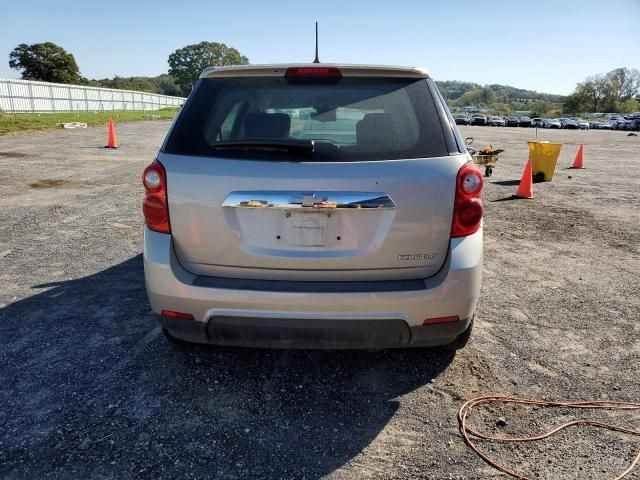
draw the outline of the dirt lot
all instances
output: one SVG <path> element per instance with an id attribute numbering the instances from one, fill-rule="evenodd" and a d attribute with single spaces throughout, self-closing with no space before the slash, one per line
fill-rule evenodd
<path id="1" fill-rule="evenodd" d="M 621 132 L 541 131 L 541 138 L 565 143 L 553 183 L 536 184 L 534 200 L 511 200 L 528 154 L 526 142 L 535 130 L 467 126 L 462 133 L 506 150 L 486 187 L 485 276 L 474 336 L 466 349 L 453 356 L 431 351 L 343 352 L 339 353 L 237 349 L 178 348 L 166 342 L 150 313 L 144 290 L 141 255 L 140 172 L 152 159 L 169 125 L 166 121 L 121 125 L 118 130 L 121 150 L 103 150 L 106 133 L 103 128 L 0 137 L 0 474 L 4 478 L 319 478 L 390 478 L 477 479 L 501 477 L 469 451 L 458 435 L 456 413 L 463 400 L 486 393 L 573 400 L 607 399 L 640 400 L 640 209 L 639 139 Z M 520 446 L 484 445 L 485 450 L 514 468 L 542 479 L 610 478 L 623 470 L 640 448 L 640 438 L 579 427 L 546 442 Z M 473 424 L 490 433 L 539 432 L 574 417 L 574 412 L 494 408 L 472 417 Z M 640 428 L 639 415 L 601 412 L 590 416 Z M 585 144 L 586 171 L 567 170 L 580 142 Z M 507 426 L 495 426 L 499 416 L 505 417 Z"/>

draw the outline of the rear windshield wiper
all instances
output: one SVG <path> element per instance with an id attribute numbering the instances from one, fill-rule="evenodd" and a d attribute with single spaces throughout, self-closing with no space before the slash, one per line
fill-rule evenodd
<path id="1" fill-rule="evenodd" d="M 282 151 L 301 152 L 310 155 L 314 153 L 315 145 L 313 140 L 299 139 L 244 139 L 242 140 L 232 140 L 215 142 L 210 146 L 215 149 L 263 151 Z"/>

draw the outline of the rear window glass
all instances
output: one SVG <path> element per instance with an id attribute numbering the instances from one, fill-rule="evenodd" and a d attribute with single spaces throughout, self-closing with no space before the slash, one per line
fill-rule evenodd
<path id="1" fill-rule="evenodd" d="M 311 159 L 322 161 L 345 161 L 417 158 L 449 155 L 436 107 L 425 80 L 354 78 L 343 78 L 337 83 L 330 84 L 288 83 L 284 77 L 221 78 L 201 79 L 186 104 L 162 150 L 174 154 L 238 158 L 257 157 L 267 159 L 287 159 L 304 153 L 293 151 L 284 156 L 281 151 L 272 152 L 215 148 L 216 142 L 260 140 L 313 140 L 315 147 Z"/>

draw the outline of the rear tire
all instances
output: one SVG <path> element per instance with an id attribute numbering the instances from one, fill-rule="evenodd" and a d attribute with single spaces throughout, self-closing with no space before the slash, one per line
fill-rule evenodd
<path id="1" fill-rule="evenodd" d="M 179 339 L 172 335 L 170 331 L 165 328 L 162 328 L 163 333 L 165 337 L 170 343 L 179 347 L 189 347 L 193 346 L 193 344 L 184 340 Z"/>
<path id="2" fill-rule="evenodd" d="M 461 349 L 466 346 L 471 336 L 474 322 L 474 318 L 473 316 L 469 325 L 466 330 L 455 339 L 449 346 L 449 350 L 456 351 Z"/>

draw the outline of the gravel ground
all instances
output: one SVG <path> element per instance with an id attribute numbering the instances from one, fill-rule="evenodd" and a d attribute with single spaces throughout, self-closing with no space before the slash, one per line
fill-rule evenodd
<path id="1" fill-rule="evenodd" d="M 0 137 L 0 404 L 0 478 L 397 478 L 470 479 L 503 478 L 462 444 L 455 414 L 464 400 L 482 394 L 503 394 L 550 399 L 639 401 L 640 397 L 640 214 L 639 138 L 608 131 L 540 131 L 540 138 L 564 143 L 553 183 L 536 184 L 534 200 L 511 200 L 528 154 L 526 141 L 536 135 L 532 129 L 463 127 L 463 134 L 506 151 L 486 184 L 485 276 L 474 335 L 468 347 L 454 356 L 435 351 L 327 352 L 175 347 L 165 340 L 151 315 L 144 291 L 141 253 L 142 229 L 140 172 L 152 159 L 170 123 L 150 122 L 118 126 L 119 150 L 103 150 L 106 133 L 103 128 Z M 507 465 L 539 479 L 610 478 L 621 472 L 640 448 L 640 438 L 579 427 L 546 442 L 521 445 L 482 444 L 482 448 Z M 589 413 L 529 408 L 483 408 L 471 416 L 471 424 L 488 433 L 534 433 L 583 415 L 640 429 L 640 417 L 632 412 Z M 567 170 L 580 142 L 584 143 L 586 170 Z"/>

